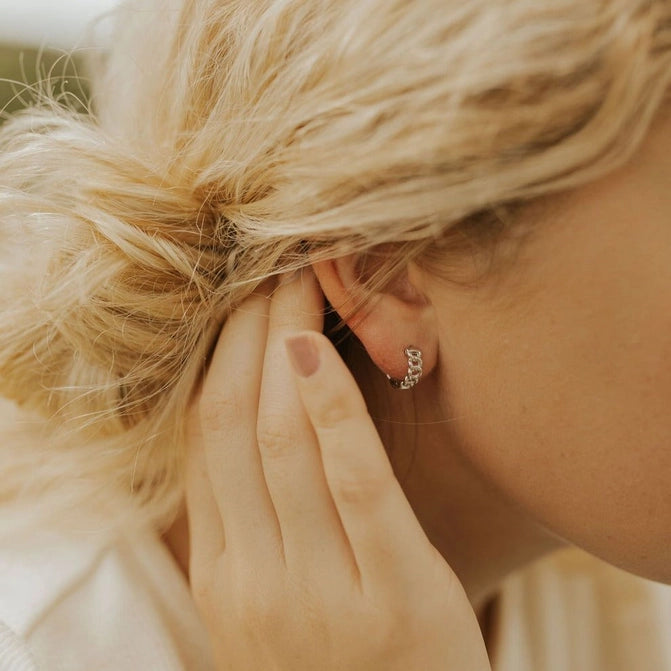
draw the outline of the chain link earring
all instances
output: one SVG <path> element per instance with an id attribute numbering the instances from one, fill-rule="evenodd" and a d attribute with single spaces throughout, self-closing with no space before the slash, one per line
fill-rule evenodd
<path id="1" fill-rule="evenodd" d="M 423 363 L 421 351 L 415 348 L 409 347 L 403 350 L 408 360 L 408 372 L 403 380 L 395 379 L 388 375 L 386 375 L 392 387 L 396 389 L 408 390 L 414 387 L 419 381 L 423 373 Z"/>

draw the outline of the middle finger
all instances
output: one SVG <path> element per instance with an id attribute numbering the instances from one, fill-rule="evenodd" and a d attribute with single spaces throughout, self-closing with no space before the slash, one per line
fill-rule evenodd
<path id="1" fill-rule="evenodd" d="M 307 269 L 290 281 L 284 280 L 275 291 L 271 303 L 268 336 L 260 398 L 257 434 L 267 484 L 279 521 L 286 564 L 293 574 L 305 577 L 320 571 L 332 571 L 334 558 L 341 557 L 355 564 L 325 477 L 318 442 L 302 404 L 286 352 L 285 337 L 299 330 L 311 329 L 321 332 L 323 321 L 323 301 L 320 289 L 312 272 Z"/>

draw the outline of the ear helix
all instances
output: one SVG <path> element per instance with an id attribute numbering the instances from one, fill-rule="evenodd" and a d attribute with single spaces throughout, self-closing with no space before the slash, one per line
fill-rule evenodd
<path id="1" fill-rule="evenodd" d="M 388 380 L 393 388 L 403 390 L 408 390 L 414 387 L 419 381 L 423 372 L 423 365 L 422 354 L 420 350 L 411 346 L 403 350 L 408 360 L 408 372 L 403 380 L 395 379 L 387 375 Z"/>

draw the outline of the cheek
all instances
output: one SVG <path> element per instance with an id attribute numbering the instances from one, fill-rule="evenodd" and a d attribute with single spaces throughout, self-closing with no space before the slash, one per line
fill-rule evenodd
<path id="1" fill-rule="evenodd" d="M 526 318 L 523 330 L 501 328 L 495 347 L 471 349 L 473 356 L 449 365 L 451 373 L 442 388 L 454 390 L 445 401 L 457 418 L 454 428 L 466 457 L 496 487 L 554 533 L 624 569 L 671 584 L 671 412 L 671 348 L 661 339 L 635 332 L 630 324 L 649 323 L 629 316 L 623 321 L 616 314 L 599 314 L 598 324 L 574 304 L 568 318 Z M 456 375 L 463 383 L 449 387 Z M 603 331 L 604 320 L 611 328 Z"/>
<path id="2" fill-rule="evenodd" d="M 490 482 L 558 535 L 631 572 L 671 584 L 671 334 L 671 169 L 668 157 L 671 146 L 671 128 L 668 118 L 627 166 L 553 203 L 540 214 L 530 213 L 534 223 L 543 222 L 542 232 L 525 244 L 513 271 L 488 291 L 479 292 L 475 298 L 455 300 L 456 314 L 447 303 L 441 330 L 455 341 L 446 343 L 445 389 L 464 453 Z"/>

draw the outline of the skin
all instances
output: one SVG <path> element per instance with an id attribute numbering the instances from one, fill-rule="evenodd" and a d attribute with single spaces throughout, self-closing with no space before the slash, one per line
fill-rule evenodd
<path id="1" fill-rule="evenodd" d="M 187 506 L 191 537 L 189 576 L 192 593 L 210 633 L 216 667 L 230 671 L 254 669 L 342 671 L 387 671 L 463 669 L 489 671 L 485 644 L 474 612 L 458 578 L 429 541 L 399 485 L 357 385 L 329 340 L 321 334 L 323 300 L 314 276 L 305 272 L 298 283 L 282 283 L 269 298 L 261 294 L 252 297 L 230 318 L 221 335 L 188 422 Z M 301 325 L 311 330 L 295 335 L 295 327 Z M 239 380 L 233 388 L 221 382 L 227 379 Z"/>
<path id="2" fill-rule="evenodd" d="M 671 189 L 671 118 L 660 115 L 641 148 L 623 168 L 572 192 L 547 199 L 542 209 L 531 208 L 525 215 L 536 228 L 505 272 L 472 288 L 454 285 L 412 264 L 403 280 L 376 295 L 365 315 L 348 312 L 358 297 L 354 259 L 346 257 L 314 266 L 320 290 L 347 320 L 364 348 L 352 367 L 402 490 L 426 536 L 458 578 L 471 605 L 484 626 L 483 610 L 504 577 L 541 555 L 572 543 L 630 572 L 671 584 L 671 448 L 671 416 L 667 410 L 671 395 L 671 311 L 667 310 L 671 294 Z M 425 376 L 412 393 L 391 390 L 380 370 L 402 378 L 405 372 L 404 347 L 417 345 L 425 354 Z M 285 330 L 296 330 L 304 308 L 281 316 Z M 278 356 L 266 358 L 266 370 L 277 367 Z M 306 484 L 296 475 L 293 483 L 299 489 Z M 295 414 L 301 407 L 294 397 Z"/>
<path id="3" fill-rule="evenodd" d="M 460 570 L 474 599 L 494 589 L 503 573 L 566 540 L 626 570 L 660 582 L 671 583 L 671 488 L 671 433 L 669 365 L 671 361 L 671 317 L 666 305 L 671 297 L 671 225 L 671 160 L 671 124 L 667 116 L 656 124 L 640 151 L 624 168 L 574 192 L 549 203 L 540 233 L 524 244 L 513 270 L 497 283 L 472 292 L 451 288 L 432 277 L 416 275 L 416 282 L 432 306 L 440 363 L 434 370 L 434 379 L 418 393 L 428 409 L 433 392 L 453 420 L 442 426 L 442 437 L 432 427 L 417 439 L 421 447 L 407 487 L 413 504 L 425 513 L 451 565 L 458 563 L 459 545 L 468 545 L 468 560 L 482 568 Z M 444 492 L 464 488 L 469 481 L 474 489 L 447 501 Z M 505 515 L 505 531 L 497 531 L 496 514 Z M 464 462 L 465 472 L 451 470 L 452 461 Z M 497 576 L 491 567 L 493 556 L 500 565 Z M 460 526 L 460 532 L 449 529 L 447 520 Z"/>

